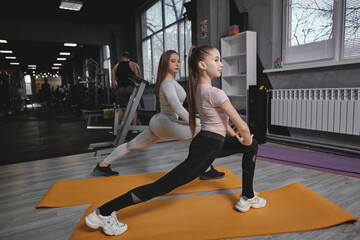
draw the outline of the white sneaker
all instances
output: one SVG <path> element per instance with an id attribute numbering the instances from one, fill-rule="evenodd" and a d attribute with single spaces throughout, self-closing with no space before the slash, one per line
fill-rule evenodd
<path id="1" fill-rule="evenodd" d="M 266 206 L 266 199 L 264 198 L 259 197 L 257 192 L 254 192 L 254 197 L 250 199 L 246 198 L 246 197 L 241 195 L 240 198 L 240 199 L 235 206 L 236 209 L 241 212 L 246 212 L 251 208 L 249 207 L 256 208 L 261 208 Z"/>
<path id="2" fill-rule="evenodd" d="M 91 213 L 85 217 L 85 222 L 87 226 L 93 229 L 97 229 L 100 227 L 102 227 L 105 234 L 110 236 L 115 235 L 120 235 L 126 231 L 128 227 L 125 223 L 123 223 L 119 222 L 116 216 L 116 212 L 115 211 L 109 216 L 102 216 L 99 212 L 98 208 L 97 208 Z"/>

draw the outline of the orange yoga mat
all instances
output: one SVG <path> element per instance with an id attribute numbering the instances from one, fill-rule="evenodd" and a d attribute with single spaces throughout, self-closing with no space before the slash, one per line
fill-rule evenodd
<path id="1" fill-rule="evenodd" d="M 43 198 L 39 202 L 36 207 L 61 207 L 79 205 L 90 204 L 104 200 L 110 200 L 136 187 L 155 181 L 165 174 L 167 172 L 158 172 L 154 173 L 149 173 L 108 177 L 72 180 L 62 180 L 54 183 Z M 223 179 L 209 180 L 199 180 L 199 178 L 170 192 L 169 195 L 174 194 L 180 194 L 230 189 L 241 188 L 242 183 L 240 178 L 227 168 L 223 167 L 216 167 L 217 170 L 225 172 L 225 176 Z"/>
<path id="2" fill-rule="evenodd" d="M 172 239 L 189 240 L 234 238 L 306 231 L 329 227 L 349 221 L 358 221 L 358 219 L 318 194 L 299 183 L 294 183 L 279 189 L 261 192 L 259 196 L 266 197 L 268 205 L 261 209 L 252 209 L 246 213 L 241 213 L 233 209 L 239 197 L 239 193 L 161 199 L 157 199 L 123 209 L 117 215 L 120 220 L 128 224 L 128 231 L 119 236 L 110 239 L 129 239 L 166 240 Z M 100 202 L 89 207 L 71 237 L 72 240 L 109 239 L 101 230 L 93 230 L 87 227 L 84 222 L 84 217 L 104 202 Z"/>

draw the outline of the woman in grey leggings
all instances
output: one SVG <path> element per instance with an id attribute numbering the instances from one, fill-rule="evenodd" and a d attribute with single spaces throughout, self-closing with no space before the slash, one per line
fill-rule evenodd
<path id="1" fill-rule="evenodd" d="M 175 74 L 180 70 L 180 60 L 178 54 L 173 50 L 168 50 L 162 54 L 159 63 L 156 86 L 155 87 L 154 94 L 159 97 L 161 112 L 153 116 L 150 121 L 149 126 L 142 132 L 129 142 L 120 145 L 109 155 L 101 162 L 97 164 L 93 171 L 95 174 L 103 176 L 113 176 L 118 175 L 118 172 L 114 171 L 109 167 L 111 163 L 132 151 L 145 148 L 155 144 L 162 139 L 173 140 L 185 140 L 193 138 L 189 126 L 189 112 L 183 107 L 183 103 L 186 97 L 186 93 L 182 86 L 175 80 Z M 218 179 L 223 178 L 225 174 L 216 170 L 213 166 L 210 166 L 204 173 L 200 175 L 200 179 L 204 180 L 211 179 Z M 196 132 L 200 132 L 200 123 L 198 118 L 195 130 Z"/>

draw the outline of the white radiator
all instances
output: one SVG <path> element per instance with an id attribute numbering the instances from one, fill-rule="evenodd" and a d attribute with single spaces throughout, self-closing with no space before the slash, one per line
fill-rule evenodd
<path id="1" fill-rule="evenodd" d="M 322 89 L 280 89 L 272 90 L 271 101 L 271 124 L 274 125 L 313 130 L 331 132 L 354 135 L 360 135 L 360 88 L 324 88 Z"/>

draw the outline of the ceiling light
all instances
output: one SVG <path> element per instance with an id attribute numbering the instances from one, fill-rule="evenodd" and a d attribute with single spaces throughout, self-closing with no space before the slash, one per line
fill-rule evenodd
<path id="1" fill-rule="evenodd" d="M 0 53 L 11 53 L 9 54 L 14 53 L 10 50 L 0 50 Z"/>
<path id="2" fill-rule="evenodd" d="M 67 59 L 65 58 L 57 58 L 58 61 L 65 61 Z"/>
<path id="3" fill-rule="evenodd" d="M 28 68 L 36 68 L 38 66 L 34 65 L 28 65 Z"/>
<path id="4" fill-rule="evenodd" d="M 0 39 L 0 43 L 7 43 L 7 40 Z"/>
<path id="5" fill-rule="evenodd" d="M 77 43 L 64 43 L 64 46 L 71 47 L 76 47 L 77 45 Z"/>
<path id="6" fill-rule="evenodd" d="M 62 9 L 68 10 L 79 11 L 81 8 L 83 4 L 84 3 L 80 1 L 70 0 L 61 0 L 61 2 L 59 8 Z"/>
<path id="7" fill-rule="evenodd" d="M 52 69 L 59 69 L 59 67 L 52 67 Z"/>
<path id="8" fill-rule="evenodd" d="M 72 53 L 69 52 L 60 52 L 60 55 L 68 56 Z"/>
<path id="9" fill-rule="evenodd" d="M 63 64 L 59 63 L 55 63 L 52 65 L 57 66 L 61 66 Z"/>
<path id="10" fill-rule="evenodd" d="M 5 59 L 16 59 L 16 57 L 12 56 L 5 56 Z"/>
<path id="11" fill-rule="evenodd" d="M 21 65 L 17 62 L 10 62 L 10 65 Z"/>

